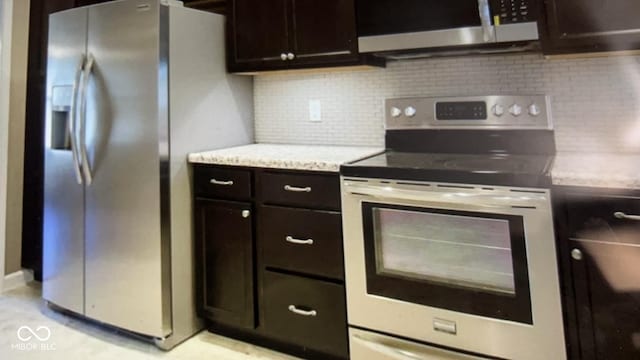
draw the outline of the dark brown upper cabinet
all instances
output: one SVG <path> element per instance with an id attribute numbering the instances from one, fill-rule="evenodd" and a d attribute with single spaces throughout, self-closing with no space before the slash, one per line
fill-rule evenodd
<path id="1" fill-rule="evenodd" d="M 229 40 L 228 45 L 228 66 L 230 71 L 241 71 L 263 69 L 277 69 L 286 67 L 288 62 L 281 60 L 281 55 L 290 52 L 289 43 L 289 21 L 288 6 L 289 0 L 266 0 L 262 1 L 244 0 L 232 0 L 227 24 Z"/>
<path id="2" fill-rule="evenodd" d="M 227 0 L 182 0 L 185 6 L 196 9 L 221 14 L 225 14 L 226 12 Z"/>
<path id="3" fill-rule="evenodd" d="M 264 0 L 260 1 L 248 0 L 230 0 L 228 4 L 228 52 L 228 68 L 230 72 L 249 72 L 316 67 L 356 65 L 366 62 L 358 53 L 356 29 L 355 0 Z"/>
<path id="4" fill-rule="evenodd" d="M 543 50 L 546 55 L 591 52 L 634 50 L 640 49 L 640 1 L 618 0 L 545 0 L 546 30 L 542 40 Z"/>

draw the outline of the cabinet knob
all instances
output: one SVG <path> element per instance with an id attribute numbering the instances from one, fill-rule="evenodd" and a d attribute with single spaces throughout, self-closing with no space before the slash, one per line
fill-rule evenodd
<path id="1" fill-rule="evenodd" d="M 287 59 L 289 60 L 293 60 L 295 58 L 295 54 L 292 53 L 288 53 L 287 55 Z"/>
<path id="2" fill-rule="evenodd" d="M 280 56 L 283 61 L 286 61 L 287 59 L 287 54 L 284 53 L 283 52 Z"/>
<path id="3" fill-rule="evenodd" d="M 579 261 L 583 259 L 583 255 L 580 249 L 574 249 L 571 251 L 571 255 L 573 259 Z"/>
<path id="4" fill-rule="evenodd" d="M 242 213 L 241 212 L 243 218 L 248 218 L 250 215 L 250 211 L 248 210 L 243 210 Z"/>

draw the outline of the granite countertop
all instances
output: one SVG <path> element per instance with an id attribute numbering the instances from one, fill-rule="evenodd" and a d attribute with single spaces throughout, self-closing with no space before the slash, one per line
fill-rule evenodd
<path id="1" fill-rule="evenodd" d="M 582 186 L 595 187 L 627 189 L 640 189 L 640 154 L 599 154 L 567 153 L 557 152 L 552 172 L 552 180 L 554 185 Z"/>
<path id="2" fill-rule="evenodd" d="M 188 161 L 194 163 L 256 167 L 317 171 L 338 172 L 340 165 L 380 153 L 385 150 L 383 148 L 365 147 L 335 146 L 300 145 L 268 144 L 254 144 L 198 153 L 189 154 Z"/>

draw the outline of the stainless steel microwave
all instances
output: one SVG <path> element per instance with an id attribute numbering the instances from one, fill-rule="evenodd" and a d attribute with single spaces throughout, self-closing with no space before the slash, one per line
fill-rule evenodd
<path id="1" fill-rule="evenodd" d="M 467 47 L 486 45 L 512 44 L 518 42 L 531 42 L 539 39 L 538 27 L 539 9 L 538 0 L 356 0 L 358 26 L 359 48 L 360 53 L 374 53 L 420 49 Z"/>

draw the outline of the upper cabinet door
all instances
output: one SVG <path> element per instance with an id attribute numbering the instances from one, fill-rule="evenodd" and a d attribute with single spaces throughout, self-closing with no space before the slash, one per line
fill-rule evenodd
<path id="1" fill-rule="evenodd" d="M 355 16 L 355 5 L 353 0 L 292 0 L 292 37 L 291 41 L 295 61 L 308 63 L 317 62 L 320 58 L 325 62 L 328 56 L 337 59 L 344 58 L 351 59 L 356 58 L 358 53 Z"/>
<path id="2" fill-rule="evenodd" d="M 286 67 L 287 63 L 281 56 L 290 52 L 289 43 L 288 0 L 234 0 L 230 2 L 228 24 L 228 66 L 230 71 L 249 71 L 263 68 L 268 64 L 271 68 Z"/>
<path id="3" fill-rule="evenodd" d="M 545 53 L 550 54 L 627 50 L 640 49 L 640 2 L 636 1 L 622 0 L 546 0 L 547 36 L 544 40 L 543 45 Z"/>
<path id="4" fill-rule="evenodd" d="M 227 49 L 227 67 L 230 72 L 252 72 L 261 71 L 370 64 L 369 65 L 384 66 L 384 60 L 363 56 L 358 53 L 356 26 L 355 4 L 353 0 L 230 0 L 227 27 L 228 40 Z"/>

